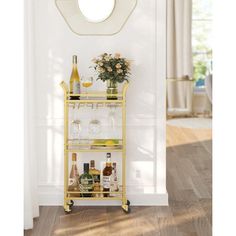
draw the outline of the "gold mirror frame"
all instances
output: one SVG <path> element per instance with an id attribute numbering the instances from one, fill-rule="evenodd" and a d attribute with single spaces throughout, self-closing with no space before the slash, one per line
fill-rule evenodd
<path id="1" fill-rule="evenodd" d="M 112 14 L 108 18 L 101 22 L 90 22 L 85 18 L 78 5 L 78 0 L 55 0 L 55 3 L 58 9 L 65 20 L 70 29 L 75 33 L 79 35 L 113 35 L 121 31 L 121 30 L 125 24 L 135 8 L 137 4 L 137 0 L 116 0 L 114 8 Z"/>

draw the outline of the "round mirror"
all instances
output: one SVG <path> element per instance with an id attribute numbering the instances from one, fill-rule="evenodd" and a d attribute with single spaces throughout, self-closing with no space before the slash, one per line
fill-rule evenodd
<path id="1" fill-rule="evenodd" d="M 80 10 L 84 16 L 87 20 L 87 21 L 95 23 L 101 22 L 107 19 L 112 13 L 115 6 L 115 0 L 78 0 L 78 3 Z"/>

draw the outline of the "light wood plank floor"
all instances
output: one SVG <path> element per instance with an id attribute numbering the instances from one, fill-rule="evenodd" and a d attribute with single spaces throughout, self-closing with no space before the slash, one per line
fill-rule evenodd
<path id="1" fill-rule="evenodd" d="M 212 214 L 212 202 L 211 198 L 212 188 L 211 131 L 209 130 L 194 130 L 167 126 L 167 188 L 169 195 L 169 207 L 132 207 L 132 212 L 129 214 L 124 214 L 119 207 L 74 207 L 73 214 L 65 215 L 62 207 L 40 207 L 40 217 L 34 220 L 34 230 L 29 230 L 24 232 L 26 236 L 46 236 L 50 235 L 67 236 L 77 235 L 88 236 L 103 236 L 107 235 L 114 236 L 121 236 L 125 235 L 134 236 L 211 236 Z"/>

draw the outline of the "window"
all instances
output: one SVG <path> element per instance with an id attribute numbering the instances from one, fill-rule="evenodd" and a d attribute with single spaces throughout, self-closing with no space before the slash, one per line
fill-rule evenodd
<path id="1" fill-rule="evenodd" d="M 194 74 L 193 76 L 195 80 L 195 88 L 204 88 L 205 84 L 205 78 L 212 70 L 212 42 L 211 38 L 212 28 L 212 0 L 193 0 L 192 28 L 192 38 L 193 58 Z"/>

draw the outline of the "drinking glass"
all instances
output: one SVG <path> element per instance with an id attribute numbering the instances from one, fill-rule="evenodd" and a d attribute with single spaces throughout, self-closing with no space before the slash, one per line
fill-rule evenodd
<path id="1" fill-rule="evenodd" d="M 79 140 L 81 137 L 80 132 L 81 134 L 81 121 L 79 120 L 72 120 L 71 125 L 71 138 L 74 140 Z"/>
<path id="2" fill-rule="evenodd" d="M 82 85 L 85 89 L 85 93 L 88 94 L 87 89 L 87 88 L 92 86 L 93 82 L 93 77 L 82 77 L 81 81 L 82 79 Z"/>

